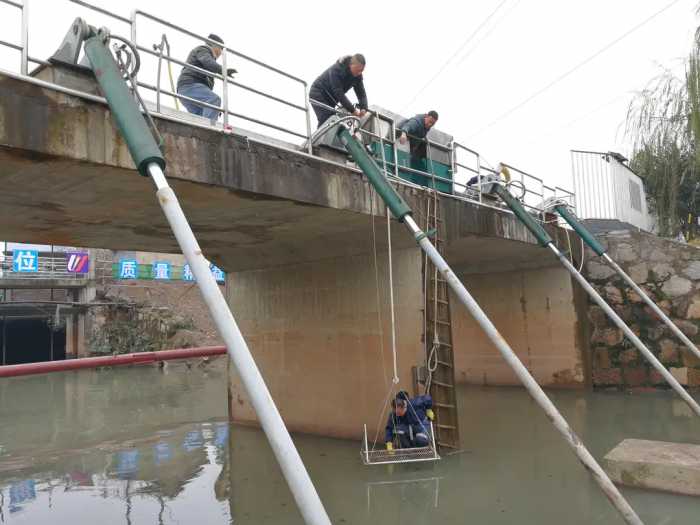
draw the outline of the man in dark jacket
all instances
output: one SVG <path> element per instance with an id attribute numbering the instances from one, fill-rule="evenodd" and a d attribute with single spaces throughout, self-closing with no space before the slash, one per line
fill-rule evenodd
<path id="1" fill-rule="evenodd" d="M 402 390 L 397 393 L 396 397 L 392 402 L 392 411 L 389 416 L 385 430 L 385 441 L 387 450 L 392 450 L 395 440 L 401 448 L 424 447 L 429 445 L 431 439 L 429 420 L 433 420 L 432 399 L 430 395 L 418 396 L 411 400 L 407 392 Z"/>
<path id="2" fill-rule="evenodd" d="M 399 141 L 402 145 L 409 141 L 411 155 L 416 158 L 422 159 L 427 156 L 427 151 L 425 139 L 432 128 L 438 120 L 438 113 L 433 110 L 425 114 L 419 114 L 402 122 L 397 129 L 401 132 Z"/>
<path id="3" fill-rule="evenodd" d="M 363 54 L 355 54 L 350 56 L 341 57 L 338 61 L 327 69 L 313 82 L 309 94 L 312 106 L 317 117 L 319 127 L 330 117 L 335 114 L 334 108 L 338 103 L 348 112 L 359 117 L 364 116 L 368 107 L 368 103 L 362 76 L 366 62 Z M 347 97 L 346 92 L 353 87 L 358 100 L 358 108 L 356 109 Z"/>
<path id="4" fill-rule="evenodd" d="M 215 106 L 220 106 L 221 98 L 213 92 L 214 78 L 200 71 L 188 67 L 184 67 L 178 79 L 177 86 L 178 94 Z M 210 34 L 208 38 L 210 42 L 195 48 L 191 51 L 186 61 L 189 64 L 213 73 L 222 75 L 222 66 L 216 62 L 223 52 L 223 40 L 215 34 Z M 182 99 L 182 103 L 190 113 L 210 119 L 211 123 L 215 124 L 221 111 L 199 105 L 191 101 Z M 230 76 L 237 71 L 230 67 L 225 73 Z M 211 41 L 220 43 L 222 46 L 214 45 Z"/>

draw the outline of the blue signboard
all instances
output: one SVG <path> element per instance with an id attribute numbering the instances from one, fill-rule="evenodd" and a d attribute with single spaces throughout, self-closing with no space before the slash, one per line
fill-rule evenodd
<path id="1" fill-rule="evenodd" d="M 119 279 L 137 279 L 138 275 L 138 264 L 136 260 L 132 259 L 124 259 L 120 260 L 119 267 Z"/>
<path id="2" fill-rule="evenodd" d="M 225 282 L 225 273 L 219 268 L 213 264 L 210 264 L 210 267 L 211 271 L 217 282 Z"/>
<path id="3" fill-rule="evenodd" d="M 195 279 L 190 266 L 189 264 L 185 264 L 183 267 L 182 274 L 182 280 L 187 281 L 194 281 Z"/>
<path id="4" fill-rule="evenodd" d="M 171 267 L 170 263 L 166 262 L 157 262 L 159 261 L 153 263 L 153 269 L 152 271 L 153 275 L 153 279 L 158 280 L 169 280 L 171 276 Z"/>
<path id="5" fill-rule="evenodd" d="M 13 272 L 25 273 L 38 272 L 38 251 L 34 250 L 13 250 Z"/>

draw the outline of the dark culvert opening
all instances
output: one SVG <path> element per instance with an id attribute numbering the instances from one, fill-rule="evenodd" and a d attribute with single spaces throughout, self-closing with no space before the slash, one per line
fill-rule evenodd
<path id="1" fill-rule="evenodd" d="M 66 356 L 66 335 L 65 326 L 56 331 L 52 330 L 48 323 L 46 318 L 25 318 L 17 319 L 7 318 L 0 320 L 0 346 L 2 353 L 0 360 L 1 364 L 20 364 L 54 360 L 64 360 Z"/>

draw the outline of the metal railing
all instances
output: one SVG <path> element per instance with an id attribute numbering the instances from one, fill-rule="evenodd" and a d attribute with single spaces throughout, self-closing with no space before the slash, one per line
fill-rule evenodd
<path id="1" fill-rule="evenodd" d="M 155 86 L 138 80 L 137 86 L 153 91 L 159 101 L 162 94 L 203 107 L 218 110 L 222 113 L 224 127 L 229 126 L 229 116 L 242 120 L 295 137 L 307 140 L 311 134 L 311 125 L 308 100 L 308 87 L 306 81 L 290 73 L 200 35 L 139 9 L 133 11 L 130 19 L 131 41 L 139 52 L 190 69 L 219 80 L 223 83 L 222 98 L 222 106 L 220 107 L 205 103 L 160 87 L 160 78 Z M 169 56 L 160 54 L 139 42 L 139 34 L 137 27 L 138 18 L 143 18 L 151 22 L 190 38 L 222 48 L 221 65 L 223 74 L 217 74 Z M 258 118 L 231 110 L 229 102 L 231 95 L 230 89 L 234 87 L 251 94 L 303 113 L 305 130 L 299 131 Z M 231 79 L 226 73 L 229 68 L 229 57 L 236 57 L 275 75 L 299 85 L 299 98 L 296 102 Z"/>
<path id="2" fill-rule="evenodd" d="M 11 6 L 19 10 L 21 14 L 21 30 L 20 37 L 21 41 L 19 44 L 0 40 L 0 46 L 19 51 L 21 55 L 20 64 L 20 71 L 22 75 L 29 75 L 29 63 L 46 64 L 45 60 L 40 59 L 29 56 L 28 52 L 29 46 L 29 11 L 28 0 L 17 1 L 11 0 L 0 0 L 0 4 Z"/>
<path id="3" fill-rule="evenodd" d="M 223 116 L 223 127 L 227 128 L 232 117 L 296 139 L 304 139 L 303 146 L 294 142 L 294 147 L 303 147 L 306 153 L 313 155 L 311 116 L 311 104 L 324 106 L 341 115 L 346 115 L 344 110 L 327 106 L 319 102 L 309 100 L 309 87 L 306 81 L 290 73 L 156 16 L 139 9 L 134 10 L 128 18 L 81 0 L 65 0 L 70 3 L 84 7 L 128 26 L 130 40 L 141 55 L 157 60 L 157 78 L 154 84 L 135 77 L 134 85 L 155 94 L 155 113 L 171 118 L 192 122 L 200 117 L 184 116 L 176 101 L 186 102 L 217 111 Z M 398 151 L 403 149 L 397 142 L 397 122 L 390 116 L 372 110 L 372 120 L 377 124 L 374 129 L 360 129 L 366 140 L 379 142 L 379 159 L 387 174 L 403 184 L 427 187 L 451 197 L 502 210 L 500 202 L 482 191 L 481 178 L 496 173 L 478 152 L 455 141 L 443 145 L 427 138 L 409 137 L 410 141 L 424 141 L 426 151 L 425 170 L 400 162 Z M 170 56 L 169 43 L 166 52 L 156 44 L 139 41 L 143 27 L 150 24 L 163 32 L 159 42 L 161 46 L 168 42 L 167 30 L 184 37 L 223 48 L 221 58 L 222 74 L 213 73 Z M 161 86 L 162 61 L 201 73 L 222 82 L 221 106 L 205 103 Z M 546 186 L 542 179 L 509 165 L 509 169 L 521 192 L 521 200 L 530 211 L 544 220 L 541 204 L 549 197 L 564 198 L 574 205 L 574 193 L 559 187 Z M 303 130 L 293 129 L 288 125 L 235 111 L 230 108 L 233 90 L 273 103 L 277 107 L 303 114 Z M 291 100 L 283 96 L 232 79 L 226 73 L 232 58 L 244 61 L 272 75 L 276 81 L 290 82 L 299 86 L 298 99 Z M 0 40 L 0 45 L 21 52 L 21 75 L 29 75 L 29 63 L 48 64 L 48 62 L 29 56 L 29 0 L 0 0 L 0 4 L 5 4 L 20 10 L 22 27 L 20 44 Z M 434 149 L 446 154 L 449 178 L 435 173 Z M 172 99 L 176 104 L 171 113 L 164 113 L 163 97 Z M 195 124 L 222 130 L 222 126 L 203 120 Z M 427 184 L 419 184 L 408 180 L 411 174 Z M 385 145 L 390 145 L 391 158 L 386 158 Z"/>
<path id="4" fill-rule="evenodd" d="M 61 279 L 88 280 L 88 274 L 69 272 L 65 254 L 55 255 L 39 255 L 36 259 L 36 269 L 29 271 L 15 271 L 12 251 L 4 254 L 0 254 L 0 279 Z"/>
<path id="5" fill-rule="evenodd" d="M 411 174 L 418 175 L 429 183 L 422 185 L 459 199 L 498 209 L 506 209 L 498 199 L 483 191 L 482 178 L 498 175 L 493 167 L 488 167 L 479 153 L 453 140 L 448 144 L 441 144 L 427 138 L 416 137 L 409 134 L 407 139 L 424 143 L 426 152 L 425 160 L 427 171 L 400 163 L 397 152 L 402 148 L 397 138 L 404 132 L 397 128 L 397 122 L 389 116 L 373 109 L 370 126 L 365 125 L 359 129 L 366 141 L 379 143 L 380 155 L 375 155 L 387 174 L 397 179 L 406 180 L 402 175 Z M 521 191 L 520 199 L 526 207 L 541 220 L 545 221 L 542 205 L 548 198 L 553 197 L 565 200 L 574 206 L 574 193 L 559 187 L 547 186 L 542 179 L 513 166 L 504 163 L 511 173 L 511 183 L 515 185 L 514 192 Z M 446 154 L 447 162 L 442 164 L 449 169 L 450 178 L 436 174 L 436 165 L 441 163 L 434 159 L 433 150 L 438 150 Z M 390 159 L 386 154 L 384 145 L 389 145 L 391 150 Z M 450 191 L 440 189 L 449 187 Z"/>

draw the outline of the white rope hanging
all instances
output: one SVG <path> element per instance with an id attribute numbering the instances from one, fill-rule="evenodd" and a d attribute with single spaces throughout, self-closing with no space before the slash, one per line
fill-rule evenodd
<path id="1" fill-rule="evenodd" d="M 438 366 L 438 350 L 441 344 L 439 339 L 437 322 L 438 310 L 438 303 L 437 299 L 438 291 L 438 269 L 434 266 L 433 281 L 434 302 L 433 307 L 433 339 L 431 348 L 427 351 L 427 340 L 426 343 L 426 365 L 427 375 L 425 383 L 425 393 L 429 395 L 432 382 L 432 376 Z M 433 214 L 435 217 L 435 226 L 436 235 L 438 227 L 437 220 L 437 191 L 433 191 Z M 427 200 L 426 227 L 427 232 L 430 228 L 430 196 Z M 424 293 L 426 304 L 424 311 L 427 313 L 427 305 L 428 301 L 427 292 L 427 256 L 425 269 L 426 279 L 426 286 Z M 427 329 L 423 332 L 427 334 Z"/>
<path id="2" fill-rule="evenodd" d="M 390 301 L 391 329 L 391 336 L 393 360 L 393 376 L 392 380 L 395 385 L 399 383 L 396 342 L 395 315 L 393 276 L 392 251 L 391 232 L 391 217 L 389 207 L 386 208 L 387 224 L 387 236 L 388 266 Z"/>

